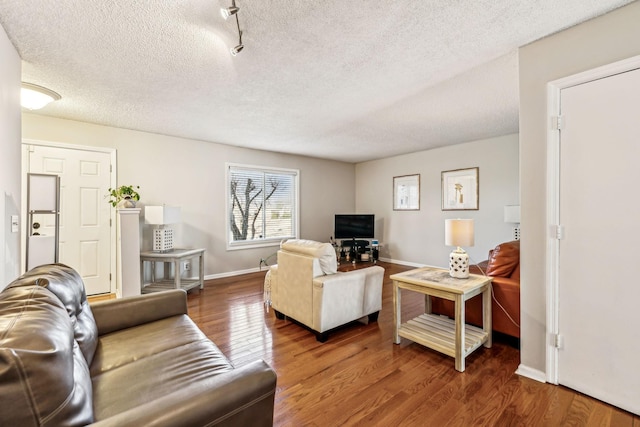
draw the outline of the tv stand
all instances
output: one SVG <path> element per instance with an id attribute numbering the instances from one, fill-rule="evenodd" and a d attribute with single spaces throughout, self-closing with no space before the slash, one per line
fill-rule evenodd
<path id="1" fill-rule="evenodd" d="M 369 240 L 357 239 L 351 238 L 353 239 L 343 239 L 340 243 L 340 262 L 346 261 L 348 255 L 348 262 L 371 262 L 376 263 L 378 259 L 378 246 L 371 247 L 371 243 Z M 368 254 L 364 257 L 369 259 L 362 260 L 362 254 Z M 355 256 L 355 259 L 351 258 Z"/>

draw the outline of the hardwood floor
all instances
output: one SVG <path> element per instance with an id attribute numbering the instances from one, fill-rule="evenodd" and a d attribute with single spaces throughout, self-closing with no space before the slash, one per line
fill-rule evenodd
<path id="1" fill-rule="evenodd" d="M 198 325 L 218 346 L 237 367 L 262 357 L 278 374 L 277 394 L 275 398 L 274 425 L 279 426 L 472 426 L 640 426 L 640 418 L 629 413 L 563 387 L 540 383 L 514 374 L 519 362 L 519 350 L 496 338 L 491 349 L 480 348 L 468 357 L 464 374 L 454 370 L 454 359 L 403 339 L 400 345 L 392 344 L 392 286 L 388 275 L 410 269 L 394 264 L 380 263 L 386 270 L 383 291 L 383 307 L 377 323 L 367 324 L 356 322 L 332 333 L 326 343 L 317 342 L 313 333 L 288 320 L 276 320 L 273 310 L 265 311 L 262 288 L 265 272 L 207 281 L 203 290 L 195 290 L 188 294 L 189 314 Z M 423 310 L 423 298 L 418 294 L 406 292 L 402 294 L 403 315 L 416 316 Z"/>

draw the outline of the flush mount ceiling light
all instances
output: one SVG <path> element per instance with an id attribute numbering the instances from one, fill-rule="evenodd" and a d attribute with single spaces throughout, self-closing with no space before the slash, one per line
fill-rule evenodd
<path id="1" fill-rule="evenodd" d="M 242 51 L 244 47 L 242 41 L 242 32 L 240 28 L 238 15 L 239 9 L 236 5 L 234 0 L 232 0 L 232 6 L 225 8 L 221 8 L 221 15 L 225 20 L 231 16 L 235 16 L 238 31 L 239 41 L 238 45 L 230 49 L 231 55 L 235 56 L 241 51 Z"/>
<path id="2" fill-rule="evenodd" d="M 23 82 L 21 90 L 21 106 L 30 110 L 36 110 L 42 108 L 51 102 L 61 99 L 61 96 L 57 93 L 44 87 L 29 83 Z"/>

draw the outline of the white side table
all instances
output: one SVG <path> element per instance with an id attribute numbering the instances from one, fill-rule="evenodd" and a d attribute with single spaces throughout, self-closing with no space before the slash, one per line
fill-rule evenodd
<path id="1" fill-rule="evenodd" d="M 171 289 L 183 289 L 187 291 L 197 287 L 203 290 L 204 284 L 204 248 L 196 249 L 174 249 L 168 252 L 160 252 L 146 251 L 140 253 L 141 292 L 146 293 L 163 291 Z M 180 277 L 180 265 L 182 261 L 189 260 L 198 257 L 199 271 L 198 277 L 186 279 Z M 150 281 L 144 282 L 144 262 L 151 262 L 151 274 Z M 164 263 L 163 276 L 160 278 L 156 278 L 156 262 Z M 171 263 L 174 267 L 173 279 L 171 278 Z"/>

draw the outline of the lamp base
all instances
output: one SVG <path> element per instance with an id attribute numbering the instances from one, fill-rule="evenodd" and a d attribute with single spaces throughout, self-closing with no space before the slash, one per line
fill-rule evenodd
<path id="1" fill-rule="evenodd" d="M 154 228 L 153 243 L 153 251 L 162 253 L 171 251 L 173 248 L 173 229 L 169 228 Z"/>
<path id="2" fill-rule="evenodd" d="M 450 265 L 449 275 L 454 278 L 469 278 L 469 257 L 467 253 L 460 248 L 458 248 L 450 253 Z"/>

